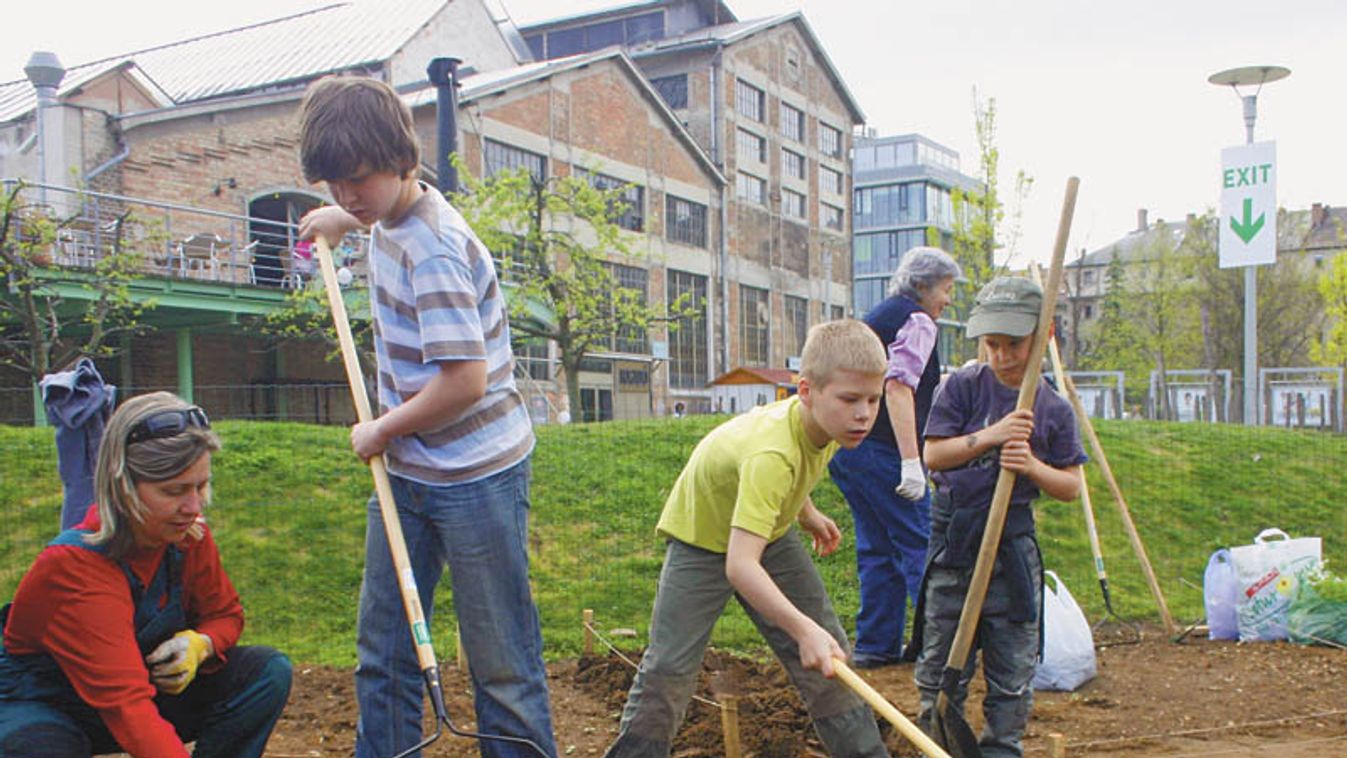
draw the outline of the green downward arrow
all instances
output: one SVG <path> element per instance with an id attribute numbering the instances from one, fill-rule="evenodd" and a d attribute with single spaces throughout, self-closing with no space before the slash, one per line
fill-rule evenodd
<path id="1" fill-rule="evenodd" d="M 1252 219 L 1252 198 L 1244 198 L 1243 203 L 1243 218 L 1242 222 L 1234 217 L 1230 217 L 1230 225 L 1235 234 L 1247 245 L 1261 230 L 1265 221 L 1265 214 L 1260 214 L 1256 220 Z"/>

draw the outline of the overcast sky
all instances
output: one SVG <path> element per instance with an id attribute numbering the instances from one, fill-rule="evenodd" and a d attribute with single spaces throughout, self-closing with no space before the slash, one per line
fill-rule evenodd
<path id="1" fill-rule="evenodd" d="M 1151 218 L 1176 219 L 1218 204 L 1220 148 L 1245 141 L 1240 102 L 1230 88 L 1207 84 L 1209 74 L 1235 66 L 1270 64 L 1291 68 L 1291 78 L 1268 86 L 1260 96 L 1257 138 L 1278 141 L 1278 203 L 1288 208 L 1347 204 L 1346 99 L 1342 94 L 1347 83 L 1347 3 L 1336 0 L 1128 0 L 1122 3 L 1057 0 L 910 2 L 906 0 L 728 0 L 741 20 L 802 10 L 872 126 L 881 134 L 919 132 L 960 152 L 965 173 L 977 172 L 972 110 L 973 90 L 997 101 L 1003 189 L 1009 190 L 1019 169 L 1036 182 L 1024 209 L 1019 261 L 1048 258 L 1067 176 L 1078 175 L 1082 182 L 1070 249 L 1101 247 L 1134 227 L 1137 208 L 1149 208 Z M 190 3 L 143 0 L 97 3 L 52 0 L 12 5 L 0 29 L 0 80 L 22 79 L 22 67 L 33 49 L 52 50 L 67 65 L 325 5 L 315 0 L 232 0 L 226 3 Z M 618 4 L 623 0 L 502 0 L 518 23 Z"/>

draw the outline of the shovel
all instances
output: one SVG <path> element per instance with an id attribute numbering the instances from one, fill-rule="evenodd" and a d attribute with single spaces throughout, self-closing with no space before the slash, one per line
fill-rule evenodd
<path id="1" fill-rule="evenodd" d="M 545 758 L 550 758 L 537 744 L 525 738 L 475 733 L 457 728 L 447 714 L 437 662 L 402 533 L 384 458 L 381 454 L 371 457 L 368 463 L 373 476 L 383 524 L 392 556 L 406 615 L 424 680 L 436 716 L 435 731 L 416 745 L 398 754 L 395 758 L 412 754 L 435 742 L 442 734 L 441 724 L 455 735 L 482 740 L 492 740 L 528 746 Z M 315 249 L 329 303 L 358 420 L 363 423 L 374 419 L 367 394 L 329 244 L 325 238 L 318 236 L 315 240 Z"/>
<path id="2" fill-rule="evenodd" d="M 950 758 L 950 756 L 924 732 L 909 720 L 867 682 L 856 674 L 842 659 L 834 659 L 832 663 L 836 677 L 850 688 L 915 746 L 930 758 Z"/>
<path id="3" fill-rule="evenodd" d="M 960 681 L 977 629 L 991 574 L 993 570 L 1016 476 L 1012 471 L 1000 469 L 984 533 L 957 629 L 941 679 L 940 690 L 931 720 L 933 739 L 957 758 L 981 758 L 981 751 L 977 739 L 959 707 L 954 707 Z M 1049 277 L 1044 290 L 1037 328 L 1015 409 L 1032 409 L 1041 373 L 1042 363 L 1051 334 L 1053 318 L 1079 182 L 1075 176 L 1068 179 L 1055 242 Z"/>

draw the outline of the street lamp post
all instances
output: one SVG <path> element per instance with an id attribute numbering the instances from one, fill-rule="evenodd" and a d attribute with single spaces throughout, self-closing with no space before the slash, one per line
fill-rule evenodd
<path id="1" fill-rule="evenodd" d="M 1244 266 L 1244 392 L 1243 417 L 1245 425 L 1255 425 L 1259 423 L 1259 405 L 1257 395 L 1257 334 L 1256 263 Z M 1209 83 L 1221 86 L 1230 86 L 1242 100 L 1247 145 L 1254 144 L 1254 130 L 1257 113 L 1257 97 L 1263 85 L 1289 76 L 1291 70 L 1278 66 L 1250 66 L 1224 70 L 1211 75 L 1208 79 Z M 1256 87 L 1252 94 L 1242 94 L 1239 89 L 1242 85 Z"/>

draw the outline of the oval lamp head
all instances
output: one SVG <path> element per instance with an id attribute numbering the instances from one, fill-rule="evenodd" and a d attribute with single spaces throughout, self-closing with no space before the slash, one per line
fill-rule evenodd
<path id="1" fill-rule="evenodd" d="M 1211 84 L 1224 86 L 1261 85 L 1286 78 L 1291 74 L 1289 69 L 1281 66 L 1264 65 L 1260 66 L 1249 66 L 1227 69 L 1211 75 L 1208 80 Z"/>

